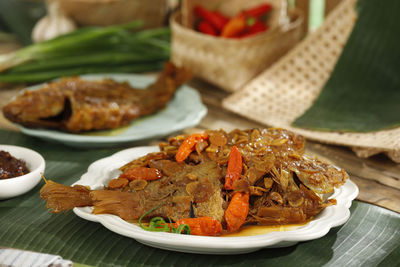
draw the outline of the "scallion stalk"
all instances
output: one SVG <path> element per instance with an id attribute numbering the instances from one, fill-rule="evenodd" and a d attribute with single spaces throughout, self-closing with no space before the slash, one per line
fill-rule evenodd
<path id="1" fill-rule="evenodd" d="M 151 29 L 133 32 L 131 30 L 137 30 L 142 24 L 139 20 L 128 24 L 106 27 L 91 27 L 83 28 L 68 34 L 40 43 L 31 45 L 10 54 L 0 55 L 0 82 L 38 82 L 62 76 L 76 75 L 84 73 L 114 72 L 140 72 L 160 69 L 161 63 L 169 59 L 170 51 L 170 30 L 166 28 Z"/>
<path id="2" fill-rule="evenodd" d="M 165 56 L 157 55 L 158 54 L 150 55 L 138 54 L 115 52 L 109 53 L 98 53 L 86 55 L 81 55 L 66 57 L 57 57 L 53 58 L 43 61 L 33 61 L 13 68 L 9 71 L 4 74 L 6 75 L 15 73 L 34 72 L 58 69 L 65 69 L 75 67 L 80 67 L 94 65 L 98 64 L 103 66 L 120 64 L 137 63 L 146 63 L 165 60 Z M 0 75 L 0 81 L 1 79 L 1 73 Z"/>
<path id="3" fill-rule="evenodd" d="M 85 66 L 77 68 L 73 68 L 52 70 L 47 70 L 38 72 L 20 73 L 8 73 L 0 74 L 0 82 L 7 83 L 25 82 L 28 83 L 41 82 L 60 77 L 67 76 L 73 76 L 82 74 L 97 73 L 129 73 L 133 72 L 136 73 L 159 70 L 163 69 L 163 62 L 157 61 L 153 62 L 142 62 L 134 64 L 125 65 L 95 66 Z"/>

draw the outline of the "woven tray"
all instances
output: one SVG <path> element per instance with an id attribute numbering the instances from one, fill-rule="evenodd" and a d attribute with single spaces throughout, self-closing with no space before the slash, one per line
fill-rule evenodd
<path id="1" fill-rule="evenodd" d="M 240 91 L 230 96 L 223 101 L 223 106 L 227 109 L 259 122 L 270 126 L 286 128 L 301 134 L 310 139 L 326 143 L 350 146 L 359 157 L 366 157 L 383 152 L 396 162 L 400 162 L 400 128 L 369 133 L 348 133 L 312 131 L 291 126 L 292 122 L 309 108 L 320 92 L 331 73 L 355 23 L 356 15 L 354 8 L 356 0 L 345 0 L 326 18 L 323 26 L 309 36 L 276 63 L 253 80 Z"/>
<path id="2" fill-rule="evenodd" d="M 231 16 L 237 14 L 240 10 L 266 2 L 270 2 L 273 6 L 274 11 L 271 15 L 269 23 L 270 28 L 267 32 L 258 34 L 253 37 L 245 38 L 240 40 L 236 39 L 222 38 L 203 34 L 191 29 L 192 21 L 190 17 L 179 12 L 175 13 L 171 18 L 170 22 L 172 31 L 172 52 L 171 59 L 175 64 L 184 66 L 188 68 L 198 77 L 203 79 L 228 91 L 235 91 L 241 88 L 258 74 L 277 60 L 284 54 L 298 43 L 302 35 L 302 30 L 303 16 L 299 13 L 295 11 L 289 13 L 289 19 L 283 19 L 288 16 L 286 4 L 286 0 L 251 0 L 245 1 L 229 0 L 219 1 L 218 9 L 224 14 Z M 202 1 L 200 5 L 208 7 L 211 3 L 215 5 L 215 1 Z M 188 27 L 183 26 L 184 22 Z"/>

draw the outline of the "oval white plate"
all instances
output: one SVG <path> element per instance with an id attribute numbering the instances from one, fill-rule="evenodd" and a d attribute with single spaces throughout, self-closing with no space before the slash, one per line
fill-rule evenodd
<path id="1" fill-rule="evenodd" d="M 85 219 L 100 223 L 110 230 L 119 234 L 136 239 L 137 241 L 147 245 L 163 249 L 183 252 L 209 254 L 233 254 L 246 253 L 265 248 L 292 246 L 300 241 L 312 240 L 324 236 L 331 228 L 344 224 L 348 219 L 350 215 L 349 209 L 353 200 L 358 194 L 358 188 L 352 181 L 348 180 L 345 185 L 335 191 L 331 197 L 337 199 L 337 205 L 328 207 L 319 214 L 316 218 L 305 225 L 292 230 L 281 232 L 273 232 L 261 235 L 237 237 L 211 237 L 184 235 L 165 233 L 151 232 L 143 230 L 138 226 L 125 221 L 118 216 L 106 214 L 98 215 L 92 214 L 92 207 L 74 208 L 75 214 Z M 74 184 L 87 185 L 94 189 L 100 189 L 119 174 L 118 168 L 136 158 L 151 152 L 159 151 L 157 146 L 152 147 L 137 147 L 123 150 L 109 157 L 98 160 L 90 165 L 87 172 Z"/>
<path id="2" fill-rule="evenodd" d="M 177 131 L 197 125 L 207 112 L 207 108 L 203 105 L 199 93 L 194 89 L 184 84 L 176 91 L 175 96 L 171 99 L 166 108 L 152 115 L 137 119 L 127 126 L 112 130 L 76 134 L 48 129 L 43 129 L 29 128 L 16 124 L 24 134 L 58 142 L 77 147 L 99 147 L 112 146 L 144 139 L 164 136 Z M 98 80 L 106 78 L 110 78 L 119 82 L 126 81 L 136 88 L 143 88 L 155 81 L 155 77 L 135 74 L 96 74 L 92 75 L 85 75 L 79 76 L 87 80 Z M 44 84 L 26 88 L 25 90 L 36 90 L 41 88 Z"/>

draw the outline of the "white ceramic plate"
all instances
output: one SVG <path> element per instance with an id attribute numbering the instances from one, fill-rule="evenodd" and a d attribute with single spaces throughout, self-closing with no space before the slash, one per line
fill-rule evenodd
<path id="1" fill-rule="evenodd" d="M 117 145 L 145 139 L 164 136 L 177 131 L 197 125 L 207 112 L 207 108 L 202 103 L 199 93 L 194 89 L 186 85 L 182 85 L 177 91 L 173 99 L 171 99 L 166 108 L 152 115 L 137 119 L 128 126 L 112 130 L 92 132 L 80 134 L 75 134 L 49 129 L 41 129 L 29 128 L 18 125 L 22 132 L 28 135 L 59 142 L 72 146 L 79 147 L 101 147 Z M 143 88 L 154 81 L 155 77 L 131 74 L 96 74 L 94 75 L 81 75 L 86 80 L 100 80 L 105 78 L 109 78 L 121 82 L 126 81 L 136 88 Z M 24 90 L 35 90 L 41 88 L 43 84 L 29 87 Z"/>
<path id="2" fill-rule="evenodd" d="M 136 239 L 137 241 L 147 245 L 168 250 L 193 253 L 212 254 L 233 254 L 246 253 L 265 248 L 290 246 L 295 244 L 300 241 L 312 240 L 324 236 L 331 228 L 344 224 L 348 219 L 350 215 L 349 209 L 353 200 L 358 194 L 358 188 L 350 179 L 345 185 L 335 191 L 332 197 L 337 199 L 337 205 L 328 207 L 323 211 L 313 220 L 304 226 L 300 226 L 292 230 L 281 232 L 274 232 L 266 234 L 252 236 L 232 237 L 207 237 L 201 236 L 181 235 L 169 233 L 162 233 L 146 231 L 134 224 L 129 223 L 114 215 L 105 214 L 99 215 L 92 214 L 92 207 L 74 208 L 75 214 L 85 219 L 103 224 L 108 229 L 119 234 Z M 151 152 L 159 151 L 157 147 L 138 147 L 124 150 L 123 150 L 109 157 L 98 160 L 90 165 L 87 172 L 74 184 L 87 185 L 94 189 L 100 189 L 112 179 L 118 176 L 120 172 L 118 168 L 136 158 Z"/>
<path id="3" fill-rule="evenodd" d="M 0 179 L 0 199 L 6 199 L 18 196 L 23 194 L 29 191 L 39 183 L 45 168 L 45 161 L 43 157 L 38 153 L 28 148 L 10 145 L 0 145 L 0 149 L 9 153 L 14 157 L 25 162 L 27 167 L 31 171 L 24 175 L 12 178 L 4 179 Z"/>

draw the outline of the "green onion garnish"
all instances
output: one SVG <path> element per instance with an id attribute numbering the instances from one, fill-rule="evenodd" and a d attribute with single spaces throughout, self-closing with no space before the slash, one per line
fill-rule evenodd
<path id="1" fill-rule="evenodd" d="M 186 224 L 182 224 L 177 227 L 177 228 L 173 226 L 173 224 L 170 218 L 168 216 L 169 222 L 168 224 L 162 217 L 154 217 L 150 220 L 149 225 L 150 226 L 144 226 L 142 223 L 142 219 L 158 208 L 165 203 L 160 203 L 160 204 L 154 207 L 142 215 L 139 220 L 139 226 L 143 229 L 148 231 L 159 232 L 168 232 L 180 234 L 186 234 L 190 235 L 191 231 L 190 226 Z"/>

